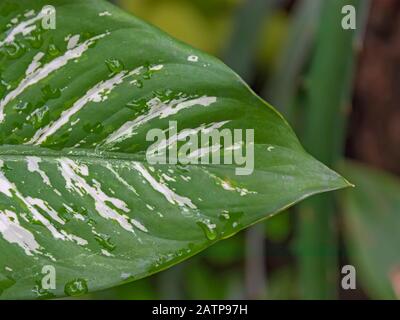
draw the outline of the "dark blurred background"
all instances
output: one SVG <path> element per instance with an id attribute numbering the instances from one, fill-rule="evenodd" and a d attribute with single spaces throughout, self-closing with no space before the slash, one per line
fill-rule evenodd
<path id="1" fill-rule="evenodd" d="M 358 1 L 326 0 L 117 0 L 112 2 L 185 42 L 220 58 L 245 79 L 257 93 L 283 113 L 305 144 L 306 148 L 324 162 L 345 174 L 358 187 L 332 200 L 321 198 L 319 206 L 311 202 L 278 215 L 247 231 L 219 243 L 187 261 L 149 278 L 84 297 L 102 299 L 280 299 L 327 298 L 352 299 L 395 298 L 400 286 L 399 272 L 400 260 L 399 234 L 392 234 L 384 225 L 400 225 L 399 185 L 397 176 L 400 172 L 400 0 L 362 0 Z M 357 9 L 357 30 L 349 33 L 339 29 L 341 13 L 333 12 L 333 8 L 341 8 L 337 5 L 353 4 Z M 321 133 L 320 142 L 306 137 L 318 135 L 318 130 L 312 132 L 314 115 L 320 121 L 322 128 L 329 127 L 328 135 L 341 141 L 339 151 L 328 144 L 326 153 L 319 153 L 329 139 Z M 341 286 L 341 267 L 348 264 L 354 265 L 357 271 L 357 289 L 345 291 Z M 333 253 L 315 252 L 319 238 L 331 242 L 320 250 L 325 251 L 334 238 Z M 312 208 L 323 208 L 321 213 L 314 213 L 317 217 L 326 215 L 326 219 L 304 220 L 308 217 L 303 211 Z M 339 114 L 341 121 L 333 123 L 329 115 Z M 331 108 L 331 113 L 321 113 L 319 108 Z M 363 208 L 367 199 L 374 202 Z M 333 230 L 332 237 L 325 236 Z"/>

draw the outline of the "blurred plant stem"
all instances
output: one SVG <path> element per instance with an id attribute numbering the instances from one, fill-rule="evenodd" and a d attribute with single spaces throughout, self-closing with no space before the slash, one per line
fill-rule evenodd
<path id="1" fill-rule="evenodd" d="M 329 166 L 334 166 L 343 154 L 343 147 L 345 136 L 346 119 L 352 88 L 355 60 L 355 48 L 356 33 L 353 29 L 347 30 L 342 29 L 342 19 L 346 16 L 342 12 L 342 8 L 346 5 L 351 5 L 355 7 L 358 14 L 365 2 L 360 0 L 324 0 L 323 4 L 318 34 L 317 35 L 313 57 L 305 82 L 305 100 L 304 129 L 302 133 L 306 149 L 319 160 Z M 296 250 L 298 261 L 301 298 L 306 299 L 331 299 L 336 297 L 339 282 L 338 277 L 339 269 L 337 257 L 337 238 L 335 220 L 336 207 L 333 194 L 324 194 L 305 201 L 299 207 L 300 218 L 296 243 Z"/>
<path id="2" fill-rule="evenodd" d="M 244 80 L 249 81 L 254 77 L 252 65 L 259 38 L 258 36 L 263 23 L 267 17 L 271 14 L 275 4 L 275 0 L 245 0 L 243 4 L 239 6 L 235 20 L 231 38 L 223 55 L 224 62 L 235 70 Z"/>
<path id="3" fill-rule="evenodd" d="M 261 223 L 250 228 L 246 233 L 246 250 L 245 271 L 246 269 L 245 278 L 245 295 L 246 299 L 257 299 L 266 298 L 267 288 L 267 276 L 266 263 L 265 227 Z"/>
<path id="4" fill-rule="evenodd" d="M 292 21 L 289 28 L 289 34 L 279 59 L 278 64 L 272 75 L 261 95 L 266 98 L 293 124 L 294 120 L 293 104 L 300 82 L 300 76 L 306 63 L 310 58 L 310 53 L 312 50 L 316 32 L 318 26 L 323 0 L 305 0 L 303 1 L 298 1 L 294 9 Z"/>
<path id="5" fill-rule="evenodd" d="M 183 278 L 182 276 L 184 269 L 188 264 L 182 263 L 177 265 L 176 265 L 169 269 L 164 271 L 159 275 L 158 280 L 159 295 L 161 300 L 176 300 L 185 299 L 183 291 Z"/>

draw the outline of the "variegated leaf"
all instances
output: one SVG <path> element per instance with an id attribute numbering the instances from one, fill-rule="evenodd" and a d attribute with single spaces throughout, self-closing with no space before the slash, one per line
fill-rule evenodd
<path id="1" fill-rule="evenodd" d="M 239 77 L 218 60 L 175 40 L 153 27 L 101 0 L 1 0 L 0 6 L 0 298 L 45 298 L 65 295 L 76 295 L 144 277 L 164 269 L 195 254 L 213 243 L 273 214 L 310 195 L 348 186 L 345 180 L 305 153 L 288 125 L 278 113 L 254 94 Z M 146 152 L 151 144 L 145 137 L 151 128 L 168 129 L 171 121 L 176 121 L 181 140 L 212 129 L 254 129 L 255 144 L 242 145 L 238 148 L 254 147 L 254 172 L 249 175 L 237 175 L 236 166 L 228 164 L 152 165 L 146 162 Z M 45 5 L 53 5 L 56 11 L 56 29 L 51 29 L 42 9 Z M 55 289 L 45 276 L 56 271 Z M 159 143 L 163 145 L 173 144 L 173 138 Z"/>

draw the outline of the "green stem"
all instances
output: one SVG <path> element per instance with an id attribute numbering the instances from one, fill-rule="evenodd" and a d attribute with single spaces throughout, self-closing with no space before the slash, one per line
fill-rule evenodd
<path id="1" fill-rule="evenodd" d="M 266 252 L 265 237 L 265 228 L 264 224 L 259 224 L 254 226 L 253 226 L 247 230 L 245 235 L 246 239 L 246 249 L 245 272 L 245 281 L 246 299 L 262 299 L 267 297 L 267 272 L 265 262 L 266 258 L 265 256 Z"/>
<path id="2" fill-rule="evenodd" d="M 259 36 L 258 38 L 259 32 L 263 23 L 271 13 L 275 0 L 246 0 L 239 8 L 236 16 L 231 38 L 223 56 L 224 62 L 232 68 L 246 81 L 252 80 L 253 77 L 252 66 L 254 54 L 258 44 Z"/>
<path id="3" fill-rule="evenodd" d="M 329 166 L 333 166 L 342 156 L 346 121 L 344 109 L 351 93 L 355 56 L 354 52 L 356 35 L 354 30 L 343 30 L 342 25 L 342 8 L 346 5 L 353 5 L 358 12 L 362 3 L 360 0 L 325 0 L 323 5 L 319 31 L 317 37 L 315 51 L 306 82 L 306 92 L 305 119 L 303 136 L 306 149 L 318 159 Z M 335 204 L 333 194 L 328 194 L 315 197 L 303 203 L 300 207 L 300 219 L 296 246 L 299 266 L 300 288 L 303 299 L 330 299 L 336 297 L 338 283 L 337 238 L 335 224 Z"/>
<path id="4" fill-rule="evenodd" d="M 305 66 L 310 57 L 310 53 L 312 50 L 319 21 L 323 0 L 304 0 L 298 2 L 294 9 L 292 21 L 289 28 L 289 34 L 279 59 L 277 67 L 274 71 L 272 76 L 263 91 L 262 96 L 269 100 L 271 104 L 278 108 L 293 126 L 294 122 L 294 101 L 301 81 L 300 77 Z"/>

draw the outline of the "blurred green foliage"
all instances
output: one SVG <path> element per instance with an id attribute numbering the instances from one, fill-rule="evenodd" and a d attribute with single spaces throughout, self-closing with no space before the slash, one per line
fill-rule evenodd
<path id="1" fill-rule="evenodd" d="M 400 254 L 399 250 L 400 236 L 400 180 L 385 172 L 354 162 L 345 162 L 343 170 L 357 187 L 353 190 L 345 192 L 341 201 L 345 226 L 346 245 L 352 262 L 358 271 L 360 279 L 371 297 L 377 299 L 391 299 L 400 298 Z"/>
<path id="2" fill-rule="evenodd" d="M 234 10 L 242 0 L 143 0 L 119 0 L 121 7 L 141 18 L 157 26 L 161 29 L 179 39 L 211 54 L 218 54 L 224 46 L 230 30 Z"/>

